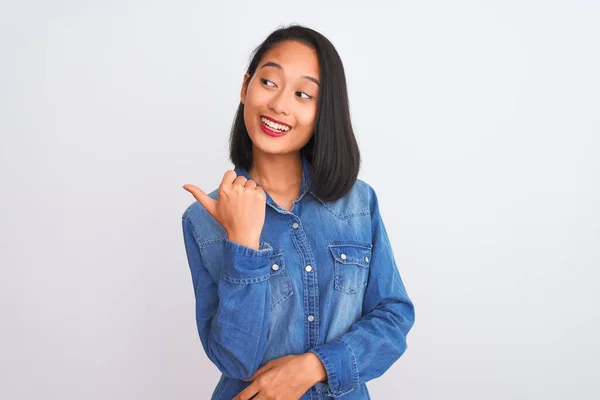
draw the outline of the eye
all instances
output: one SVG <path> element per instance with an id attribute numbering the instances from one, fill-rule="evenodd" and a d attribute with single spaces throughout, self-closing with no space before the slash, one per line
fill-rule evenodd
<path id="1" fill-rule="evenodd" d="M 302 98 L 305 99 L 312 99 L 312 96 L 309 95 L 303 92 L 296 92 L 296 96 L 297 95 Z M 307 97 L 302 97 L 302 95 L 306 96 Z"/>
<path id="2" fill-rule="evenodd" d="M 267 79 L 262 78 L 260 79 L 261 83 L 262 83 L 267 86 L 272 87 L 276 87 L 276 85 L 271 81 Z M 267 84 L 267 83 L 271 83 L 272 85 Z"/>

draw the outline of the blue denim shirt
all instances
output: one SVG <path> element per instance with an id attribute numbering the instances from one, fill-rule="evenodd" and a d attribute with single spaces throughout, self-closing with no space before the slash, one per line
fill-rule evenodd
<path id="1" fill-rule="evenodd" d="M 201 342 L 206 354 L 222 373 L 211 399 L 231 399 L 251 383 L 241 380 L 251 377 L 257 369 L 272 359 L 311 351 L 319 357 L 327 371 L 327 380 L 314 385 L 300 398 L 313 400 L 341 396 L 345 399 L 370 399 L 365 382 L 381 376 L 407 349 L 406 337 L 414 322 L 414 307 L 408 296 L 396 265 L 392 249 L 379 209 L 376 193 L 370 185 L 359 179 L 347 195 L 335 202 L 323 202 L 310 191 L 310 163 L 303 157 L 303 174 L 301 191 L 290 212 L 276 204 L 268 193 L 265 220 L 258 250 L 230 241 L 223 227 L 197 201 L 188 207 L 182 218 L 184 241 L 194 287 L 197 326 Z M 236 173 L 251 179 L 246 170 L 235 168 Z M 216 188 L 209 196 L 216 200 L 218 192 Z"/>

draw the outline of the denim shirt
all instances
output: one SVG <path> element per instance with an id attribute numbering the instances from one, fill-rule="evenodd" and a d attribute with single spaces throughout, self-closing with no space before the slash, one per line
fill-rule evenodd
<path id="1" fill-rule="evenodd" d="M 288 355 L 312 352 L 322 361 L 327 374 L 327 379 L 312 386 L 300 399 L 313 400 L 341 396 L 345 399 L 370 399 L 365 382 L 380 376 L 405 352 L 407 335 L 414 322 L 414 306 L 408 296 L 396 265 L 391 245 L 381 217 L 375 190 L 359 178 L 344 197 L 334 202 L 322 202 L 310 189 L 310 163 L 303 157 L 303 174 L 300 194 L 290 211 L 278 206 L 268 193 L 265 220 L 258 250 L 229 241 L 223 228 L 197 200 L 187 208 L 182 218 L 184 242 L 194 288 L 197 328 L 204 351 L 222 374 L 211 399 L 231 399 L 251 383 L 241 380 L 251 377 L 258 368 L 271 360 Z M 236 173 L 251 179 L 246 170 L 235 168 Z M 208 195 L 217 200 L 218 188 Z"/>

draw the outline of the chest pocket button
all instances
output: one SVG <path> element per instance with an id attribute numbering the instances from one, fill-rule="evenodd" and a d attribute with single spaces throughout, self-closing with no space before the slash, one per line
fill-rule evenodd
<path id="1" fill-rule="evenodd" d="M 334 261 L 334 286 L 336 290 L 351 294 L 357 294 L 362 292 L 367 283 L 369 267 L 369 259 L 371 255 L 372 246 L 369 244 L 351 243 L 335 242 L 328 245 Z"/>

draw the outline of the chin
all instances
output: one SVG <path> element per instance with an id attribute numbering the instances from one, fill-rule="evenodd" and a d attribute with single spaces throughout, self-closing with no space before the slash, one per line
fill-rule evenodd
<path id="1" fill-rule="evenodd" d="M 290 150 L 287 146 L 277 145 L 279 144 L 271 145 L 266 145 L 263 143 L 254 143 L 255 147 L 265 154 L 280 155 L 289 153 L 294 151 Z"/>
<path id="2" fill-rule="evenodd" d="M 266 135 L 266 141 L 265 138 L 256 139 L 251 136 L 252 141 L 254 146 L 261 152 L 266 154 L 275 155 L 281 155 L 288 154 L 300 151 L 301 147 L 297 148 L 288 144 L 290 143 L 277 142 L 277 138 L 272 138 Z"/>

